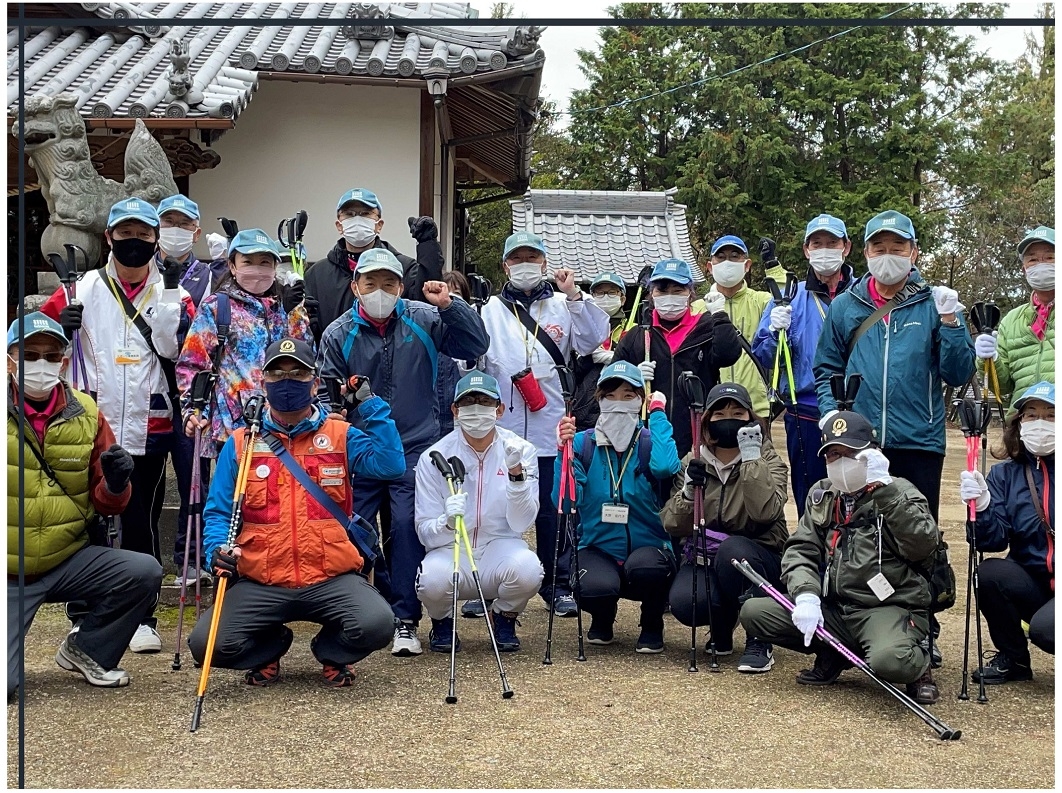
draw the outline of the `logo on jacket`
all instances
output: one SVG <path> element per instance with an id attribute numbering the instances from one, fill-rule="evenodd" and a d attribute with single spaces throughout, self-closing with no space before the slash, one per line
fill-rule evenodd
<path id="1" fill-rule="evenodd" d="M 559 345 L 563 338 L 563 330 L 561 326 L 556 324 L 548 324 L 541 326 L 553 341 Z"/>
<path id="2" fill-rule="evenodd" d="M 323 434 L 314 435 L 313 444 L 316 448 L 324 450 L 330 450 L 332 447 L 331 441 L 327 435 Z"/>

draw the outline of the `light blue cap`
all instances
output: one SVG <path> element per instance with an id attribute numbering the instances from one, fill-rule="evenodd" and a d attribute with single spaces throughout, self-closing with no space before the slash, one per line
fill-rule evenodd
<path id="1" fill-rule="evenodd" d="M 346 204 L 352 202 L 358 202 L 376 210 L 382 214 L 382 207 L 375 193 L 365 188 L 354 188 L 344 193 L 337 205 L 337 212 Z"/>
<path id="2" fill-rule="evenodd" d="M 279 261 L 280 255 L 272 238 L 264 231 L 260 229 L 246 229 L 238 232 L 229 244 L 228 253 L 230 258 L 235 251 L 247 255 L 258 253 L 269 253 Z"/>
<path id="3" fill-rule="evenodd" d="M 644 388 L 644 378 L 637 366 L 625 361 L 619 361 L 608 365 L 602 370 L 597 382 L 599 386 L 608 379 L 621 379 L 634 386 Z"/>
<path id="4" fill-rule="evenodd" d="M 915 229 L 910 218 L 895 210 L 888 210 L 873 217 L 867 224 L 865 228 L 864 242 L 868 241 L 876 234 L 886 231 L 894 233 L 905 239 L 916 241 Z"/>
<path id="5" fill-rule="evenodd" d="M 1023 256 L 1026 249 L 1031 245 L 1037 242 L 1044 242 L 1054 246 L 1055 242 L 1055 229 L 1044 226 L 1040 226 L 1028 233 L 1019 244 L 1017 250 L 1019 257 Z"/>
<path id="6" fill-rule="evenodd" d="M 160 203 L 157 211 L 159 216 L 168 211 L 176 211 L 190 218 L 198 221 L 200 218 L 200 214 L 198 206 L 195 202 L 183 195 L 178 194 L 163 199 Z"/>
<path id="7" fill-rule="evenodd" d="M 546 254 L 544 242 L 541 236 L 532 232 L 522 231 L 510 235 L 505 241 L 503 251 L 503 261 L 508 258 L 511 253 L 517 249 L 524 247 L 531 248 L 540 252 Z"/>
<path id="8" fill-rule="evenodd" d="M 682 259 L 671 258 L 659 261 L 654 266 L 650 278 L 650 282 L 661 280 L 670 280 L 685 286 L 694 283 L 690 265 Z"/>
<path id="9" fill-rule="evenodd" d="M 481 393 L 500 400 L 501 396 L 497 380 L 490 375 L 478 370 L 472 370 L 460 379 L 455 389 L 454 403 L 469 393 Z"/>
<path id="10" fill-rule="evenodd" d="M 401 279 L 405 275 L 402 265 L 392 253 L 385 248 L 372 248 L 360 254 L 355 270 L 355 276 L 383 270 L 394 273 Z"/>
<path id="11" fill-rule="evenodd" d="M 25 339 L 41 333 L 52 335 L 66 345 L 68 341 L 60 324 L 42 312 L 38 311 L 25 315 L 21 327 L 18 317 L 11 323 L 7 336 L 7 343 L 8 349 L 19 341 L 20 335 Z"/>
<path id="12" fill-rule="evenodd" d="M 844 239 L 848 237 L 847 230 L 845 223 L 837 217 L 825 213 L 819 215 L 810 221 L 806 226 L 804 242 L 814 233 L 820 231 L 825 231 L 840 239 Z"/>
<path id="13" fill-rule="evenodd" d="M 112 229 L 119 224 L 127 220 L 137 220 L 155 228 L 160 227 L 160 221 L 158 213 L 153 205 L 144 199 L 133 197 L 118 202 L 111 207 L 107 223 L 107 229 Z"/>
<path id="14" fill-rule="evenodd" d="M 747 254 L 749 249 L 741 238 L 735 235 L 726 235 L 717 239 L 713 244 L 710 251 L 710 255 L 714 256 L 721 248 L 728 246 L 735 247 Z"/>
<path id="15" fill-rule="evenodd" d="M 1019 411 L 1027 401 L 1036 400 L 1045 402 L 1053 406 L 1055 405 L 1055 388 L 1054 384 L 1046 381 L 1041 381 L 1027 389 L 1018 400 L 1014 403 L 1013 408 Z"/>
<path id="16" fill-rule="evenodd" d="M 594 279 L 590 287 L 591 293 L 596 286 L 604 284 L 611 284 L 617 286 L 621 291 L 626 292 L 626 285 L 622 278 L 615 272 L 603 272 Z"/>

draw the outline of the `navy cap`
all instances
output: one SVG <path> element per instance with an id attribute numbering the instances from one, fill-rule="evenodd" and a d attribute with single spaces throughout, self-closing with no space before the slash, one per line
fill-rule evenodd
<path id="1" fill-rule="evenodd" d="M 272 364 L 281 359 L 287 358 L 295 360 L 311 370 L 315 370 L 316 362 L 316 357 L 310 344 L 299 339 L 283 338 L 269 345 L 266 350 L 263 370 L 268 369 Z"/>
<path id="2" fill-rule="evenodd" d="M 482 393 L 500 401 L 501 397 L 497 380 L 490 375 L 478 370 L 472 370 L 460 379 L 455 389 L 454 402 L 458 401 L 464 396 L 471 393 Z"/>
<path id="3" fill-rule="evenodd" d="M 711 389 L 706 399 L 705 414 L 709 413 L 718 403 L 728 400 L 733 400 L 750 412 L 753 410 L 750 396 L 747 390 L 742 385 L 732 382 L 718 384 Z"/>
<path id="4" fill-rule="evenodd" d="M 868 420 L 860 414 L 852 411 L 839 411 L 830 417 L 827 421 L 821 436 L 822 443 L 817 455 L 823 456 L 827 448 L 832 445 L 838 445 L 857 450 L 862 450 L 871 446 L 876 440 L 876 432 Z"/>
<path id="5" fill-rule="evenodd" d="M 343 194 L 337 205 L 337 212 L 342 209 L 344 205 L 353 202 L 357 202 L 377 210 L 382 216 L 382 207 L 375 193 L 365 188 L 354 188 Z"/>
<path id="6" fill-rule="evenodd" d="M 713 256 L 722 248 L 728 246 L 735 247 L 748 255 L 748 248 L 741 238 L 735 235 L 727 235 L 719 238 L 713 243 L 709 254 Z"/>

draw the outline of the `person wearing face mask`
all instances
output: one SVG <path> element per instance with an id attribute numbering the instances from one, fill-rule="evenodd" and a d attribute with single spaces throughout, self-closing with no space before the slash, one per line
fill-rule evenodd
<path id="1" fill-rule="evenodd" d="M 978 552 L 996 554 L 1009 549 L 1007 558 L 984 558 L 978 565 L 979 595 L 978 604 L 997 652 L 984 666 L 985 685 L 1032 680 L 1029 641 L 1048 654 L 1054 655 L 1054 536 L 1055 384 L 1040 382 L 1027 389 L 1014 404 L 1014 411 L 1005 427 L 1001 447 L 993 454 L 1005 462 L 992 466 L 986 479 L 978 471 L 960 473 L 960 498 L 965 502 L 974 501 L 977 512 L 974 528 Z M 971 676 L 975 682 L 981 682 L 976 669 Z M 1028 622 L 1028 641 L 1021 625 Z"/>
<path id="2" fill-rule="evenodd" d="M 645 398 L 644 381 L 638 368 L 628 362 L 616 362 L 602 369 L 595 395 L 601 405 L 594 429 L 578 432 L 574 418 L 564 417 L 558 426 L 558 439 L 561 444 L 572 440 L 576 501 L 580 513 L 579 556 L 581 575 L 579 582 L 580 608 L 591 615 L 588 642 L 597 645 L 612 644 L 619 599 L 640 602 L 640 631 L 635 647 L 637 653 L 650 654 L 664 652 L 664 613 L 677 564 L 670 539 L 664 531 L 659 518 L 661 487 L 666 489 L 681 466 L 665 411 L 665 397 L 657 391 L 649 400 L 647 428 L 639 418 Z M 553 500 L 558 499 L 562 458 L 557 457 Z"/>
<path id="3" fill-rule="evenodd" d="M 853 268 L 844 261 L 852 249 L 845 222 L 830 214 L 820 214 L 807 223 L 802 251 L 809 264 L 805 279 L 797 285 L 796 296 L 788 306 L 776 305 L 773 298 L 766 304 L 752 341 L 752 351 L 766 371 L 772 371 L 780 332 L 784 328 L 791 353 L 796 391 L 796 405 L 791 405 L 784 372 L 779 386 L 787 406 L 784 415 L 792 490 L 799 517 L 803 514 L 807 495 L 813 483 L 825 477 L 825 467 L 821 457 L 814 454 L 820 435 L 818 424 L 820 418 L 813 366 L 814 358 L 827 313 L 835 298 L 846 291 L 854 280 Z"/>
<path id="4" fill-rule="evenodd" d="M 55 656 L 59 667 L 81 674 L 92 686 L 117 687 L 128 685 L 131 677 L 117 665 L 147 612 L 153 606 L 161 585 L 162 567 L 147 554 L 107 547 L 89 532 L 95 517 L 120 514 L 130 501 L 133 458 L 117 444 L 109 423 L 90 396 L 74 389 L 63 379 L 70 363 L 70 348 L 61 325 L 38 311 L 12 323 L 7 334 L 8 408 L 8 589 L 8 697 L 18 686 L 19 635 L 26 635 L 41 604 L 80 601 L 86 613 L 77 630 L 66 637 Z M 24 535 L 25 609 L 20 615 L 18 593 L 20 495 L 24 506 Z M 24 456 L 24 491 L 17 488 L 19 448 Z M 20 435 L 19 418 L 24 419 L 25 433 Z M 20 358 L 19 341 L 25 349 Z M 20 376 L 24 390 L 19 394 Z"/>
<path id="5" fill-rule="evenodd" d="M 720 381 L 720 370 L 737 362 L 743 352 L 736 328 L 724 311 L 696 314 L 691 313 L 690 304 L 693 294 L 693 277 L 689 264 L 679 259 L 666 259 L 656 263 L 650 278 L 650 292 L 653 308 L 651 316 L 649 361 L 645 358 L 645 327 L 639 327 L 626 334 L 617 346 L 615 360 L 623 360 L 637 365 L 647 382 L 651 381 L 653 388 L 665 394 L 668 418 L 673 427 L 675 443 L 680 456 L 686 456 L 693 446 L 689 418 L 689 407 L 681 390 L 676 386 L 682 371 L 693 371 L 709 390 Z"/>
<path id="6" fill-rule="evenodd" d="M 426 551 L 416 579 L 416 593 L 433 623 L 428 644 L 432 652 L 449 653 L 452 643 L 461 644 L 454 627 L 453 600 L 453 542 L 460 542 L 454 531 L 457 516 L 463 516 L 479 574 L 484 597 L 488 600 L 495 637 L 501 652 L 514 652 L 522 646 L 516 634 L 517 619 L 539 588 L 545 570 L 522 537 L 533 525 L 538 509 L 538 462 L 535 446 L 496 424 L 504 409 L 497 380 L 484 372 L 472 370 L 457 383 L 451 408 L 458 428 L 421 453 L 416 466 L 416 531 Z M 467 474 L 460 492 L 452 496 L 445 478 L 431 462 L 431 453 L 439 452 L 448 460 L 456 455 L 463 463 Z M 477 597 L 468 560 L 462 550 L 458 598 Z"/>
<path id="7" fill-rule="evenodd" d="M 814 635 L 819 624 L 862 656 L 878 676 L 896 685 L 906 685 L 907 693 L 922 704 L 933 704 L 939 697 L 925 643 L 929 629 L 930 588 L 920 565 L 928 561 L 938 546 L 938 530 L 926 499 L 910 481 L 889 474 L 889 461 L 876 445 L 877 432 L 861 414 L 844 410 L 833 414 L 825 424 L 818 453 L 826 458 L 827 478 L 816 483 L 795 532 L 786 540 L 781 563 L 781 579 L 796 608 L 791 614 L 769 597 L 752 598 L 741 607 L 740 620 L 746 633 L 800 653 L 816 653 L 814 667 L 797 675 L 798 684 L 820 686 L 832 684 L 849 665 L 839 653 Z"/>
<path id="8" fill-rule="evenodd" d="M 239 465 L 247 438 L 247 428 L 239 428 L 224 442 L 204 511 L 204 546 L 214 574 L 230 578 L 211 662 L 215 667 L 245 670 L 245 683 L 264 687 L 280 680 L 280 660 L 294 641 L 288 622 L 307 621 L 323 626 L 309 644 L 329 687 L 347 687 L 355 682 L 354 664 L 388 644 L 395 618 L 386 601 L 366 579 L 363 555 L 349 537 L 346 529 L 317 498 L 331 498 L 343 513 L 351 515 L 354 477 L 391 478 L 402 476 L 406 468 L 400 441 L 386 401 L 372 394 L 367 382 L 358 392 L 356 408 L 363 430 L 330 415 L 315 399 L 321 380 L 315 376 L 314 348 L 304 339 L 282 338 L 270 344 L 263 357 L 262 379 L 267 405 L 262 424 L 263 434 L 253 449 L 245 490 L 241 525 L 233 548 L 226 545 Z M 194 659 L 204 662 L 213 606 L 197 623 L 187 640 Z M 323 492 L 318 497 L 303 487 L 286 467 L 289 463 L 299 466 Z M 286 464 L 270 448 L 267 435 L 280 442 L 291 456 Z"/>
<path id="9" fill-rule="evenodd" d="M 984 360 L 992 359 L 998 376 L 1001 399 L 1019 395 L 1035 382 L 1054 380 L 1054 326 L 1055 266 L 1054 262 L 1055 232 L 1053 228 L 1040 226 L 1027 234 L 1017 247 L 1018 258 L 1023 268 L 1026 280 L 1032 291 L 1029 302 L 1010 311 L 1002 320 L 996 334 L 979 334 L 975 340 L 975 350 L 982 368 Z"/>
<path id="10" fill-rule="evenodd" d="M 122 548 L 150 555 L 162 562 L 159 526 L 166 485 L 166 460 L 172 446 L 178 391 L 173 367 L 180 350 L 179 330 L 195 310 L 189 294 L 179 285 L 180 269 L 176 264 L 161 270 L 155 264 L 161 222 L 154 206 L 142 198 L 128 198 L 113 205 L 109 213 L 105 238 L 111 250 L 105 267 L 87 271 L 78 284 L 78 303 L 68 305 L 65 290 L 60 286 L 40 310 L 60 323 L 70 338 L 79 329 L 85 358 L 88 387 L 102 414 L 108 418 L 119 444 L 132 455 L 134 466 L 130 501 L 121 515 Z M 147 609 L 129 647 L 135 652 L 154 653 L 163 649 L 152 608 Z M 68 613 L 75 622 L 79 619 L 75 608 Z"/>
<path id="11" fill-rule="evenodd" d="M 364 252 L 375 249 L 386 249 L 399 261 L 402 269 L 402 297 L 407 300 L 424 300 L 423 287 L 427 281 L 441 281 L 445 264 L 444 254 L 438 238 L 438 226 L 430 216 L 408 219 L 410 234 L 417 244 L 416 259 L 406 256 L 380 237 L 384 227 L 381 202 L 375 193 L 365 188 L 353 188 L 342 195 L 337 205 L 336 230 L 342 235 L 327 257 L 308 266 L 305 275 L 307 299 L 314 314 L 313 332 L 319 340 L 328 326 L 352 308 L 354 296 L 349 287 L 360 257 Z"/>
<path id="12" fill-rule="evenodd" d="M 355 494 L 354 509 L 367 520 L 374 521 L 384 502 L 389 502 L 391 516 L 389 532 L 384 537 L 389 569 L 377 569 L 377 583 L 391 603 L 400 624 L 396 627 L 392 654 L 402 657 L 420 655 L 423 649 L 416 632 L 423 611 L 415 589 L 416 572 L 424 554 L 415 523 L 414 468 L 421 453 L 439 438 L 438 402 L 436 397 L 440 355 L 460 360 L 473 360 L 484 354 L 491 343 L 478 313 L 461 298 L 451 294 L 444 281 L 426 281 L 422 289 L 426 302 L 401 298 L 403 271 L 401 263 L 387 249 L 379 248 L 362 252 L 351 285 L 355 298 L 352 308 L 325 331 L 320 343 L 320 369 L 322 378 L 347 382 L 352 375 L 368 377 L 380 395 L 390 404 L 406 456 L 406 474 L 398 480 L 362 478 Z"/>
<path id="13" fill-rule="evenodd" d="M 595 394 L 601 371 L 612 362 L 616 346 L 623 334 L 623 329 L 626 319 L 623 310 L 626 293 L 626 286 L 622 278 L 614 272 L 605 272 L 596 277 L 591 284 L 590 293 L 593 302 L 609 316 L 610 334 L 590 355 L 575 356 L 572 370 L 576 379 L 576 389 L 572 405 L 577 430 L 581 431 L 594 428 L 599 411 L 599 401 Z"/>
<path id="14" fill-rule="evenodd" d="M 670 590 L 671 612 L 680 623 L 691 627 L 694 619 L 693 589 L 694 563 L 698 566 L 696 617 L 698 627 L 712 625 L 716 654 L 726 656 L 733 652 L 733 633 L 745 592 L 760 596 L 731 564 L 732 559 L 745 559 L 764 577 L 778 585 L 782 547 L 788 535 L 785 516 L 787 467 L 772 446 L 767 422 L 756 413 L 747 390 L 737 383 L 721 383 L 709 391 L 701 424 L 698 449 L 687 454 L 682 462 L 683 476 L 676 483 L 670 498 L 660 514 L 664 529 L 673 537 L 684 538 L 683 560 Z M 738 672 L 752 674 L 769 672 L 774 663 L 772 646 L 758 634 L 746 631 L 746 645 L 738 663 Z M 693 500 L 696 486 L 703 488 L 704 540 L 695 539 Z M 709 604 L 704 585 L 705 565 L 698 553 L 708 552 Z"/>

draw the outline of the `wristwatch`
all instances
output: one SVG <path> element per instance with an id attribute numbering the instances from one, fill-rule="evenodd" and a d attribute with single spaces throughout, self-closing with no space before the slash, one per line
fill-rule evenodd
<path id="1" fill-rule="evenodd" d="M 941 322 L 942 326 L 950 328 L 957 328 L 961 327 L 961 323 L 957 318 L 950 322 L 942 320 Z"/>
<path id="2" fill-rule="evenodd" d="M 521 473 L 517 475 L 513 475 L 512 473 L 508 473 L 508 477 L 509 481 L 514 482 L 522 482 L 526 480 L 526 475 L 522 470 Z"/>

